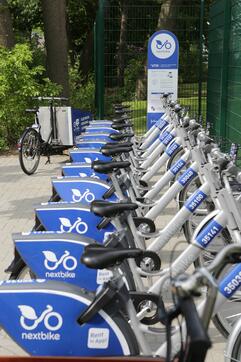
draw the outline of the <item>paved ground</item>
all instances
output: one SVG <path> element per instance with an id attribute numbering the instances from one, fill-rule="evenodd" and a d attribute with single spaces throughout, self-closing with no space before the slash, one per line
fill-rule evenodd
<path id="1" fill-rule="evenodd" d="M 0 214 L 1 236 L 0 273 L 0 278 L 7 278 L 3 270 L 8 266 L 12 258 L 13 252 L 11 237 L 11 233 L 31 230 L 34 218 L 34 205 L 47 201 L 51 195 L 51 189 L 50 176 L 60 174 L 60 170 L 61 164 L 66 160 L 66 156 L 53 156 L 51 165 L 45 165 L 41 163 L 37 173 L 32 176 L 24 175 L 19 166 L 17 156 L 0 156 Z M 223 339 L 215 329 L 211 326 L 210 331 L 214 345 L 207 358 L 207 362 L 220 362 L 224 360 L 223 355 L 224 346 Z M 14 344 L 6 334 L 0 332 L 0 355 L 23 355 L 24 353 L 19 347 Z M 165 224 L 175 212 L 174 204 L 167 208 L 166 213 L 158 223 L 160 226 Z M 183 236 L 179 235 L 168 247 L 165 251 L 167 259 L 170 254 L 170 246 L 178 240 L 183 240 Z"/>

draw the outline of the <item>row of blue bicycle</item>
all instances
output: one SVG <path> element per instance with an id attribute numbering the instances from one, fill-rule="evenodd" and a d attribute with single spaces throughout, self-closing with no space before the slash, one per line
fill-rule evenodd
<path id="1" fill-rule="evenodd" d="M 221 213 L 224 194 L 219 197 L 221 172 L 228 170 L 230 177 L 237 178 L 239 174 L 231 157 L 222 153 L 200 125 L 185 115 L 185 111 L 165 94 L 162 101 L 166 111 L 162 118 L 142 137 L 134 136 L 131 120 L 132 112 L 128 106 L 114 105 L 114 120 L 94 120 L 89 123 L 79 138 L 75 149 L 70 151 L 70 162 L 62 167 L 62 176 L 51 178 L 53 192 L 49 201 L 35 208 L 35 225 L 32 232 L 13 234 L 15 252 L 14 260 L 7 270 L 10 274 L 10 279 L 0 284 L 0 323 L 6 332 L 31 356 L 159 356 L 168 361 L 203 361 L 211 344 L 207 331 L 213 312 L 218 288 L 212 273 L 222 270 L 229 262 L 236 263 L 240 261 L 241 246 L 235 244 L 225 247 L 229 242 L 223 231 L 229 224 Z M 173 269 L 161 268 L 162 248 L 179 230 L 183 226 L 187 240 L 194 238 L 182 257 L 174 261 Z M 178 212 L 163 230 L 158 230 L 155 220 L 178 194 L 179 198 Z M 208 286 L 213 291 L 210 298 L 204 297 L 202 305 L 197 312 L 193 298 L 202 295 Z M 188 277 L 182 273 L 198 258 L 203 267 Z M 230 278 L 223 281 L 222 287 L 230 297 L 238 290 L 239 284 L 230 286 Z M 219 319 L 228 332 L 231 325 L 221 312 Z M 196 219 L 202 225 L 198 232 L 194 233 Z M 228 196 L 233 208 L 236 201 L 231 192 Z M 174 323 L 180 316 L 184 317 L 186 323 Z M 154 351 L 151 341 L 154 336 L 158 341 Z M 164 174 L 159 173 L 167 162 L 167 168 Z M 203 218 L 209 216 L 210 226 Z M 219 208 L 215 215 L 214 210 L 216 203 Z M 209 248 L 214 239 L 213 248 Z M 157 175 L 157 182 L 152 177 Z"/>

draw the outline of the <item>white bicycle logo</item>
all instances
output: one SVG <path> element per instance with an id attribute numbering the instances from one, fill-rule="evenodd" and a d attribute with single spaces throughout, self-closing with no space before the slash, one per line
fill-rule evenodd
<path id="1" fill-rule="evenodd" d="M 55 253 L 47 250 L 48 251 L 43 251 L 44 257 L 45 255 L 44 266 L 49 270 L 55 270 L 61 264 L 63 264 L 63 266 L 66 270 L 71 271 L 77 268 L 77 260 L 72 256 L 70 256 L 70 252 L 66 250 L 62 256 L 58 260 Z"/>
<path id="2" fill-rule="evenodd" d="M 98 157 L 96 157 L 93 161 L 92 159 L 88 157 L 84 157 L 84 161 L 85 163 L 90 164 L 94 161 L 98 160 Z"/>
<path id="3" fill-rule="evenodd" d="M 86 173 L 81 173 L 80 171 L 79 176 L 82 177 L 89 177 L 98 179 L 101 177 L 97 176 L 93 171 L 92 174 L 88 176 Z"/>
<path id="4" fill-rule="evenodd" d="M 84 222 L 82 220 L 79 216 L 72 226 L 72 224 L 68 218 L 59 218 L 61 224 L 60 229 L 60 233 L 70 233 L 75 229 L 77 233 L 81 234 L 85 234 L 86 233 L 88 229 L 88 225 Z"/>
<path id="5" fill-rule="evenodd" d="M 91 193 L 89 189 L 85 189 L 87 190 L 82 194 L 81 193 L 78 189 L 72 189 L 72 200 L 75 202 L 79 202 L 84 199 L 85 199 L 85 201 L 90 203 L 91 202 L 96 199 L 93 193 Z"/>
<path id="6" fill-rule="evenodd" d="M 19 305 L 18 307 L 20 310 L 22 314 L 20 318 L 20 323 L 22 327 L 26 330 L 33 330 L 43 321 L 46 328 L 47 329 L 51 331 L 56 331 L 60 329 L 63 323 L 63 319 L 61 315 L 60 314 L 53 311 L 53 307 L 51 305 L 47 305 L 46 308 L 38 318 L 35 311 L 32 307 L 25 305 Z M 29 322 L 26 323 L 26 319 L 27 320 L 32 322 L 29 325 Z"/>
<path id="7" fill-rule="evenodd" d="M 165 42 L 159 41 L 161 40 L 156 40 L 156 45 L 157 49 L 161 49 L 160 50 L 164 48 L 168 50 L 172 47 L 172 45 L 167 39 Z"/>

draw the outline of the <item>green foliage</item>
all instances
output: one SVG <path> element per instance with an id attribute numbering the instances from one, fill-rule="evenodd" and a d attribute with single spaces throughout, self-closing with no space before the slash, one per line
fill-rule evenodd
<path id="1" fill-rule="evenodd" d="M 15 143 L 23 131 L 27 124 L 31 124 L 31 122 L 25 114 L 25 109 L 32 105 L 31 97 L 43 95 L 58 95 L 60 91 L 60 87 L 52 83 L 48 79 L 43 77 L 44 69 L 42 66 L 32 66 L 33 56 L 29 46 L 25 44 L 18 44 L 11 50 L 0 48 L 0 150 L 8 147 Z"/>
<path id="2" fill-rule="evenodd" d="M 124 100 L 129 99 L 127 100 L 132 100 L 136 99 L 136 84 L 137 80 L 140 75 L 143 75 L 144 69 L 143 60 L 141 59 L 131 59 L 125 70 L 123 96 Z"/>
<path id="3" fill-rule="evenodd" d="M 42 26 L 42 20 L 41 11 L 40 0 L 8 0 L 8 4 L 11 12 L 13 16 L 13 24 L 15 32 L 16 38 L 19 41 L 26 41 L 26 37 L 29 41 L 33 29 Z"/>
<path id="4" fill-rule="evenodd" d="M 75 65 L 70 70 L 70 94 L 71 92 L 70 102 L 71 106 L 84 110 L 91 111 L 93 114 L 95 111 L 95 85 L 94 78 L 93 74 L 88 75 L 88 77 L 84 79 L 82 75 L 79 71 L 79 62 L 77 61 Z"/>
<path id="5" fill-rule="evenodd" d="M 76 60 L 81 53 L 85 45 L 88 34 L 92 31 L 96 15 L 97 8 L 98 4 L 98 0 L 68 0 L 67 6 L 68 22 L 68 36 L 70 52 L 70 56 L 72 60 L 72 64 Z"/>

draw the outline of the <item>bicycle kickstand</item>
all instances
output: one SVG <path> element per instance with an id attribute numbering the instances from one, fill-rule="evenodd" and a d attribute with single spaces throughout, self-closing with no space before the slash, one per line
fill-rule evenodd
<path id="1" fill-rule="evenodd" d="M 49 154 L 47 157 L 46 163 L 45 161 L 45 165 L 50 164 L 51 163 Z"/>

